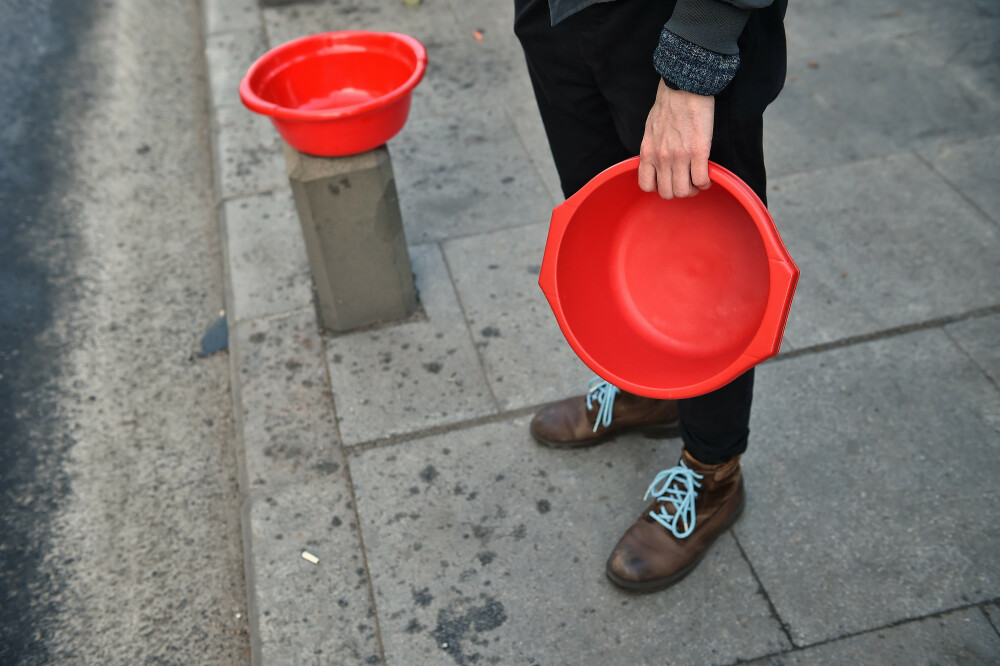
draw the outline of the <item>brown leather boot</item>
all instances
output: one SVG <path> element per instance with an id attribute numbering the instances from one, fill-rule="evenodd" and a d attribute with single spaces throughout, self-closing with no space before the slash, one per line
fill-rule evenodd
<path id="1" fill-rule="evenodd" d="M 530 427 L 531 434 L 541 444 L 556 448 L 579 448 L 596 445 L 621 433 L 640 430 L 648 436 L 663 437 L 678 435 L 679 414 L 676 401 L 651 399 L 622 391 L 603 381 L 593 382 L 587 395 L 569 398 L 543 407 L 535 416 Z M 610 410 L 610 422 L 606 417 Z"/>
<path id="2" fill-rule="evenodd" d="M 654 591 L 674 584 L 695 568 L 716 538 L 736 521 L 744 507 L 744 487 L 738 457 L 719 465 L 706 465 L 696 460 L 685 450 L 677 467 L 661 472 L 650 486 L 646 496 L 653 495 L 654 500 L 644 513 L 626 532 L 607 561 L 606 574 L 611 581 L 624 588 L 640 591 Z"/>

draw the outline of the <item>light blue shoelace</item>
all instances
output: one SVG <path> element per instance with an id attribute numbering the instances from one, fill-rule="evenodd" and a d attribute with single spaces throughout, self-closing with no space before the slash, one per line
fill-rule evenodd
<path id="1" fill-rule="evenodd" d="M 649 515 L 679 539 L 685 538 L 694 531 L 696 520 L 695 500 L 698 496 L 697 488 L 701 487 L 699 480 L 704 477 L 690 469 L 681 461 L 678 466 L 660 472 L 649 487 L 644 499 L 653 496 L 657 501 L 665 503 L 659 507 L 659 511 L 650 511 Z M 665 502 L 674 506 L 674 513 L 668 512 Z"/>
<path id="2" fill-rule="evenodd" d="M 597 431 L 599 426 L 609 427 L 612 421 L 612 415 L 615 397 L 621 390 L 599 377 L 595 377 L 588 382 L 587 403 L 587 410 L 592 409 L 592 401 L 596 399 L 599 406 L 598 412 L 593 429 L 593 433 Z"/>

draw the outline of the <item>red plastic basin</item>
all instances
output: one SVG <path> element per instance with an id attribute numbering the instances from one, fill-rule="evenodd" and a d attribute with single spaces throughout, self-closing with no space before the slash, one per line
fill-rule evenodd
<path id="1" fill-rule="evenodd" d="M 367 151 L 385 143 L 403 127 L 409 111 L 411 92 L 423 77 L 427 62 L 426 50 L 419 41 L 405 34 L 362 31 L 338 31 L 307 36 L 283 44 L 265 53 L 249 68 L 238 89 L 243 103 L 251 110 L 270 117 L 280 135 L 298 151 L 318 156 L 343 156 Z"/>
<path id="2" fill-rule="evenodd" d="M 637 186 L 638 157 L 605 170 L 553 212 L 539 281 L 562 331 L 575 352 L 598 376 L 627 391 L 649 397 L 674 399 L 697 396 L 719 388 L 778 351 L 799 272 L 785 248 L 767 210 L 755 193 L 733 173 L 713 163 L 708 164 L 713 187 L 691 198 L 666 200 Z"/>

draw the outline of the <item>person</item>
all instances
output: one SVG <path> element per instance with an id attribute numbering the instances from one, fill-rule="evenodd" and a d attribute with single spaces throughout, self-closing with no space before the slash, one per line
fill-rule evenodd
<path id="1" fill-rule="evenodd" d="M 766 179 L 763 154 L 763 112 L 783 87 L 786 64 L 784 17 L 787 0 L 515 0 L 514 31 L 520 42 L 564 195 L 569 197 L 605 168 L 639 154 L 638 187 L 666 198 L 694 196 L 709 186 L 708 159 L 736 173 L 766 203 Z M 680 434 L 684 445 L 677 465 L 656 474 L 646 493 L 652 503 L 627 530 L 607 559 L 606 574 L 617 586 L 649 592 L 676 583 L 699 563 L 714 540 L 736 521 L 744 505 L 744 487 L 739 461 L 747 446 L 754 377 L 753 369 L 722 388 L 702 396 L 675 401 L 657 400 L 629 394 L 595 377 L 585 394 L 544 406 L 531 421 L 531 434 L 540 444 L 561 449 L 596 445 L 621 433 L 640 430 L 652 434 Z"/>

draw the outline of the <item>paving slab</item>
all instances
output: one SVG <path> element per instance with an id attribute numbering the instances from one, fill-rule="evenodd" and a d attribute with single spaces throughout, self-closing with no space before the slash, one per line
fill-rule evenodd
<path id="1" fill-rule="evenodd" d="M 461 119 L 462 114 L 455 109 L 474 104 L 482 108 L 502 107 L 513 98 L 533 101 L 533 94 L 522 55 L 513 53 L 514 48 L 521 48 L 494 29 L 480 42 L 473 36 L 480 32 L 468 26 L 454 42 L 441 45 L 429 51 L 429 62 L 425 82 L 429 95 L 425 102 L 433 114 L 443 114 Z"/>
<path id="2" fill-rule="evenodd" d="M 515 8 L 514 3 L 498 2 L 491 0 L 449 0 L 456 21 L 464 33 L 475 30 L 481 33 L 483 44 L 501 45 L 517 58 L 521 58 L 520 48 L 513 31 Z"/>
<path id="3" fill-rule="evenodd" d="M 277 45 L 305 35 L 336 30 L 365 30 L 402 32 L 418 39 L 430 50 L 437 45 L 452 42 L 457 36 L 455 19 L 449 0 L 422 0 L 419 5 L 407 5 L 403 2 L 372 2 L 365 0 L 321 0 L 317 2 L 299 2 L 284 6 L 265 8 L 261 11 L 271 45 Z"/>
<path id="4" fill-rule="evenodd" d="M 766 364 L 758 371 L 751 453 L 743 458 L 749 493 L 747 512 L 734 531 L 796 644 L 803 646 L 995 598 L 1000 594 L 1000 568 L 996 556 L 1000 542 L 993 518 L 1000 510 L 1000 493 L 995 480 L 1000 471 L 1000 434 L 995 417 L 1000 407 L 1000 392 L 971 360 L 941 330 L 930 330 Z"/>
<path id="5" fill-rule="evenodd" d="M 234 332 L 234 364 L 238 373 L 238 422 L 243 460 L 241 466 L 241 485 L 246 493 L 258 491 L 264 486 L 282 486 L 298 484 L 336 472 L 343 465 L 333 406 L 333 397 L 326 374 L 326 359 L 317 328 L 315 311 L 311 307 L 278 317 L 238 323 Z"/>
<path id="6" fill-rule="evenodd" d="M 514 94 L 505 101 L 505 108 L 542 182 L 546 187 L 551 198 L 553 207 L 564 200 L 561 185 L 535 99 L 532 95 Z"/>
<path id="7" fill-rule="evenodd" d="M 455 70 L 455 78 L 463 82 L 463 88 L 455 91 L 465 99 L 469 99 L 469 92 L 482 103 L 503 106 L 551 197 L 554 205 L 563 200 L 561 188 L 539 113 L 522 51 L 513 30 L 514 16 L 514 2 L 451 0 L 463 37 L 475 29 L 483 31 L 483 41 L 475 48 L 466 48 L 469 53 L 464 54 L 456 53 L 456 58 L 445 57 L 442 62 Z M 486 75 L 471 70 L 466 66 L 467 62 L 475 63 L 486 59 L 486 65 L 475 68 Z M 438 97 L 443 100 L 449 99 L 448 90 L 444 88 Z M 443 56 L 451 55 L 444 51 Z"/>
<path id="8" fill-rule="evenodd" d="M 502 106 L 514 96 L 534 98 L 520 46 L 513 32 L 514 3 L 488 0 L 451 0 L 455 17 L 455 37 L 429 52 L 428 83 L 434 94 L 431 101 L 438 113 L 453 114 L 456 103 L 475 102 L 485 108 Z"/>
<path id="9" fill-rule="evenodd" d="M 1000 6 L 990 0 L 973 0 L 966 2 L 939 4 L 937 11 L 938 22 L 919 32 L 908 33 L 902 38 L 916 58 L 945 67 L 952 78 L 994 100 L 1000 99 Z M 950 12 L 950 16 L 940 16 L 941 11 Z"/>
<path id="10" fill-rule="evenodd" d="M 975 362 L 996 384 L 1000 386 L 1000 332 L 1000 314 L 986 317 L 973 319 L 950 325 L 945 329 L 961 348 L 967 352 Z"/>
<path id="11" fill-rule="evenodd" d="M 283 152 L 282 141 L 268 118 L 252 113 L 241 105 L 228 105 L 215 108 L 214 127 L 216 193 L 220 200 L 269 191 L 286 191 L 289 187 Z"/>
<path id="12" fill-rule="evenodd" d="M 548 192 L 503 108 L 483 108 L 470 105 L 450 115 L 441 115 L 432 119 L 411 119 L 390 145 L 407 237 L 414 244 L 549 220 L 553 203 Z"/>
<path id="13" fill-rule="evenodd" d="M 780 656 L 752 662 L 755 666 L 773 665 L 800 666 L 835 664 L 905 664 L 909 666 L 931 666 L 979 664 L 995 664 L 1000 658 L 1000 637 L 983 615 L 975 608 L 886 628 Z"/>
<path id="14" fill-rule="evenodd" d="M 259 0 L 202 0 L 202 8 L 204 20 L 204 29 L 206 37 L 224 32 L 229 32 L 261 28 L 262 22 L 259 10 Z"/>
<path id="15" fill-rule="evenodd" d="M 237 322 L 284 313 L 310 306 L 312 302 L 312 281 L 305 245 L 290 192 L 268 193 L 228 200 L 223 205 L 223 232 L 232 287 L 230 321 Z"/>
<path id="16" fill-rule="evenodd" d="M 996 305 L 1000 288 L 1000 230 L 914 155 L 898 155 L 774 180 L 769 191 L 770 209 L 789 251 L 802 270 L 785 335 L 786 349 L 820 344 Z"/>
<path id="17" fill-rule="evenodd" d="M 211 104 L 216 107 L 228 104 L 239 104 L 239 84 L 248 69 L 258 57 L 268 50 L 263 30 L 258 25 L 238 31 L 223 32 L 206 36 L 206 57 L 208 64 L 211 98 Z"/>
<path id="18" fill-rule="evenodd" d="M 381 664 L 377 624 L 349 486 L 342 470 L 325 478 L 300 485 L 270 489 L 264 494 L 251 496 L 244 508 L 244 523 L 248 589 L 252 627 L 256 628 L 251 637 L 255 664 Z M 302 557 L 304 550 L 319 560 L 314 564 Z"/>
<path id="19" fill-rule="evenodd" d="M 617 589 L 604 576 L 604 561 L 622 532 L 644 509 L 643 492 L 658 470 L 676 463 L 678 443 L 628 437 L 588 451 L 564 452 L 539 447 L 529 438 L 526 417 L 351 454 L 350 461 L 388 664 L 662 664 L 666 655 L 675 663 L 729 663 L 790 648 L 732 537 L 724 534 L 698 569 L 673 589 L 654 595 L 631 595 Z"/>
<path id="20" fill-rule="evenodd" d="M 1000 152 L 1000 134 L 955 145 L 946 145 L 920 152 L 946 180 L 957 188 L 987 215 L 1000 225 L 1000 190 L 997 186 L 996 170 L 997 166 L 997 156 Z"/>
<path id="21" fill-rule="evenodd" d="M 562 334 L 554 316 L 538 284 L 538 278 L 547 231 L 547 224 L 536 224 L 446 242 L 444 249 L 453 280 L 493 392 L 504 411 L 551 401 L 583 392 L 593 374 L 577 357 Z"/>
<path id="22" fill-rule="evenodd" d="M 496 406 L 478 359 L 439 246 L 432 244 L 410 247 L 410 256 L 424 315 L 410 321 L 376 329 L 327 337 L 326 342 L 331 385 L 334 391 L 341 436 L 345 446 L 406 433 L 495 413 Z"/>
<path id="23" fill-rule="evenodd" d="M 773 177 L 922 148 L 941 140 L 959 141 L 996 133 L 996 119 L 1000 113 L 1000 99 L 990 91 L 973 87 L 952 74 L 948 65 L 913 57 L 913 46 L 895 41 L 875 41 L 861 49 L 845 47 L 840 51 L 789 57 L 786 87 L 765 118 L 769 134 L 766 150 L 769 172 Z"/>
<path id="24" fill-rule="evenodd" d="M 785 20 L 786 34 L 791 58 L 806 52 L 814 54 L 862 49 L 874 42 L 900 40 L 909 36 L 918 36 L 923 40 L 941 40 L 957 31 L 953 28 L 966 17 L 980 13 L 973 4 L 962 0 L 945 4 L 931 0 L 912 0 L 902 3 L 897 0 L 846 0 L 833 4 L 819 0 L 799 0 L 789 4 Z"/>

